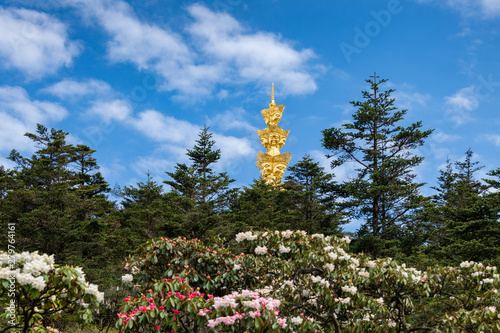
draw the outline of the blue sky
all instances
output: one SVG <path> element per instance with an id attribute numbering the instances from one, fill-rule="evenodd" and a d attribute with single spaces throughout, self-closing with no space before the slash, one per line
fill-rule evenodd
<path id="1" fill-rule="evenodd" d="M 260 112 L 270 103 L 271 83 L 275 83 L 275 101 L 286 106 L 280 127 L 291 132 L 283 149 L 292 153 L 292 165 L 307 153 L 328 169 L 329 163 L 320 144 L 322 130 L 349 121 L 354 110 L 348 101 L 361 100 L 361 90 L 369 89 L 364 80 L 374 73 L 390 80 L 384 87 L 395 89 L 396 105 L 409 110 L 404 124 L 422 120 L 424 129 L 436 129 L 419 152 L 426 160 L 417 170 L 418 180 L 434 185 L 440 169 L 449 157 L 453 161 L 461 159 L 469 147 L 484 167 L 481 176 L 500 165 L 500 116 L 498 109 L 500 98 L 500 0 L 411 0 L 263 1 L 219 0 L 202 2 L 159 0 L 15 0 L 2 0 L 0 6 L 0 162 L 7 167 L 14 166 L 5 158 L 13 148 L 28 156 L 36 150 L 24 132 L 34 132 L 37 123 L 70 132 L 69 142 L 86 144 L 97 151 L 95 156 L 107 181 L 112 185 L 131 185 L 144 180 L 148 169 L 159 183 L 166 178 L 165 171 L 171 171 L 176 162 L 187 162 L 185 150 L 192 147 L 203 124 L 209 125 L 223 154 L 216 170 L 229 172 L 239 186 L 247 185 L 260 176 L 255 164 L 257 152 L 263 149 L 255 131 L 266 127 Z M 346 165 L 334 171 L 338 180 L 347 179 L 355 166 Z M 427 187 L 425 194 L 434 193 Z"/>

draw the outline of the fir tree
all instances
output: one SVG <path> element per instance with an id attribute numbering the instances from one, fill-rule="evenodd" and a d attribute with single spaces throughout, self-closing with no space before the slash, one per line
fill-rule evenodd
<path id="1" fill-rule="evenodd" d="M 356 178 L 344 182 L 344 189 L 348 196 L 346 205 L 351 208 L 355 217 L 365 217 L 367 229 L 375 238 L 392 239 L 398 235 L 401 225 L 411 225 L 416 223 L 414 212 L 424 199 L 419 193 L 419 188 L 424 184 L 414 182 L 413 169 L 421 163 L 423 158 L 413 154 L 412 150 L 424 143 L 424 139 L 431 134 L 432 130 L 421 131 L 422 123 L 417 122 L 405 127 L 398 124 L 403 120 L 408 110 L 398 110 L 394 105 L 395 99 L 391 98 L 392 89 L 381 92 L 379 86 L 388 80 L 378 80 L 375 74 L 372 79 L 366 80 L 370 85 L 371 91 L 362 91 L 364 101 L 355 101 L 350 103 L 358 109 L 353 115 L 352 123 L 343 124 L 341 128 L 330 128 L 323 131 L 322 146 L 333 152 L 331 157 L 336 156 L 332 163 L 332 167 L 337 167 L 347 162 L 353 162 L 358 166 Z"/>
<path id="2" fill-rule="evenodd" d="M 209 128 L 205 127 L 199 132 L 199 138 L 193 148 L 187 150 L 187 155 L 193 163 L 189 165 L 177 163 L 174 172 L 166 172 L 173 179 L 163 182 L 171 187 L 170 197 L 177 213 L 175 220 L 179 222 L 183 235 L 191 237 L 206 237 L 209 230 L 219 227 L 225 222 L 223 215 L 227 212 L 230 202 L 237 193 L 237 189 L 230 189 L 230 184 L 234 182 L 226 172 L 215 173 L 213 166 L 221 157 L 220 149 L 214 149 L 215 142 L 212 138 L 213 134 L 209 132 Z"/>
<path id="3" fill-rule="evenodd" d="M 69 264 L 79 265 L 89 268 L 89 277 L 98 279 L 100 267 L 110 262 L 109 249 L 106 245 L 106 237 L 113 232 L 109 216 L 115 210 L 114 205 L 104 195 L 109 189 L 101 175 L 96 171 L 98 167 L 92 155 L 94 151 L 84 145 L 74 146 L 66 143 L 67 133 L 61 130 L 49 129 L 38 123 L 36 133 L 25 133 L 39 148 L 30 159 L 13 150 L 8 158 L 16 164 L 16 168 L 0 175 L 3 199 L 0 203 L 0 219 L 2 224 L 16 223 L 16 248 L 21 251 L 38 251 L 55 255 L 57 259 Z"/>
<path id="4" fill-rule="evenodd" d="M 485 184 L 476 178 L 476 173 L 483 168 L 478 161 L 473 161 L 473 153 L 470 148 L 466 153 L 464 161 L 458 161 L 454 163 L 454 168 L 449 162 L 445 170 L 441 172 L 439 187 L 435 188 L 440 192 L 435 197 L 439 205 L 433 210 L 432 219 L 438 222 L 438 231 L 434 242 L 429 251 L 438 256 L 447 264 L 457 264 L 463 261 L 477 261 L 498 260 L 500 256 L 500 224 L 498 220 L 499 210 L 497 192 L 489 190 L 497 185 L 496 180 L 485 180 Z M 488 175 L 497 176 L 495 171 L 491 171 Z"/>
<path id="5" fill-rule="evenodd" d="M 336 234 L 340 232 L 339 225 L 346 222 L 343 218 L 343 214 L 336 202 L 339 196 L 339 185 L 333 181 L 334 176 L 325 172 L 323 168 L 308 155 L 306 155 L 298 162 L 289 168 L 289 174 L 286 178 L 285 188 L 292 192 L 295 204 L 297 225 L 300 229 L 312 233 Z"/>

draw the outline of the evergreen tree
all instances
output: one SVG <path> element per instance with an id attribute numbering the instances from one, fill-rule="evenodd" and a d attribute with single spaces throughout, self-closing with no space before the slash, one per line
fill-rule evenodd
<path id="1" fill-rule="evenodd" d="M 340 231 L 339 225 L 346 222 L 336 202 L 339 196 L 339 186 L 333 180 L 333 175 L 325 173 L 324 169 L 307 154 L 298 162 L 289 168 L 289 174 L 286 178 L 285 188 L 293 194 L 293 199 L 295 203 L 297 225 L 299 229 L 304 230 L 310 233 L 338 234 Z"/>
<path id="2" fill-rule="evenodd" d="M 238 196 L 231 206 L 231 214 L 232 230 L 233 234 L 251 229 L 288 230 L 286 229 L 297 230 L 299 226 L 295 223 L 297 219 L 297 214 L 294 201 L 290 191 L 286 190 L 283 185 L 276 185 L 267 184 L 263 179 L 255 180 L 251 187 L 243 187 L 240 191 Z"/>
<path id="3" fill-rule="evenodd" d="M 20 251 L 38 251 L 55 255 L 57 259 L 68 264 L 80 265 L 89 268 L 89 278 L 99 278 L 98 270 L 110 260 L 106 239 L 111 230 L 108 215 L 114 211 L 114 204 L 103 195 L 109 190 L 107 184 L 99 173 L 95 172 L 98 168 L 92 156 L 93 150 L 83 145 L 75 146 L 66 143 L 67 133 L 61 130 L 49 129 L 38 123 L 36 133 L 25 133 L 39 148 L 31 158 L 24 157 L 14 149 L 8 158 L 16 164 L 16 169 L 2 172 L 1 179 L 3 200 L 0 201 L 0 219 L 2 224 L 16 223 L 16 248 Z M 2 244 L 6 239 L 2 238 Z"/>
<path id="4" fill-rule="evenodd" d="M 431 134 L 432 130 L 422 131 L 420 121 L 405 127 L 398 124 L 403 120 L 407 110 L 398 110 L 394 105 L 395 99 L 391 98 L 392 89 L 381 92 L 379 86 L 388 80 L 383 79 L 377 82 L 375 74 L 372 79 L 366 80 L 371 86 L 371 92 L 362 91 L 364 101 L 355 101 L 350 103 L 358 109 L 353 115 L 353 122 L 342 125 L 343 129 L 336 127 L 323 130 L 322 145 L 336 156 L 332 163 L 332 167 L 337 167 L 347 162 L 353 162 L 358 166 L 356 178 L 344 182 L 344 189 L 348 197 L 345 205 L 352 209 L 353 216 L 366 219 L 366 230 L 374 237 L 388 240 L 400 236 L 401 226 L 419 224 L 414 213 L 425 199 L 419 193 L 419 188 L 425 184 L 414 182 L 413 169 L 423 161 L 423 157 L 416 156 L 411 151 L 424 143 L 424 139 Z"/>
<path id="5" fill-rule="evenodd" d="M 140 244 L 148 239 L 164 236 L 173 236 L 176 234 L 171 229 L 172 208 L 169 204 L 168 196 L 163 193 L 163 186 L 154 181 L 148 171 L 146 182 L 138 182 L 136 187 L 132 186 L 125 186 L 122 192 L 123 199 L 122 204 L 124 208 L 122 212 L 122 225 L 137 230 L 137 237 Z"/>
<path id="6" fill-rule="evenodd" d="M 174 219 L 179 225 L 179 229 L 185 236 L 201 238 L 210 236 L 207 232 L 221 227 L 226 221 L 223 216 L 227 211 L 231 201 L 236 195 L 238 189 L 230 189 L 229 185 L 235 181 L 225 172 L 217 173 L 212 169 L 214 164 L 220 159 L 221 154 L 219 149 L 214 150 L 215 141 L 211 139 L 213 134 L 209 132 L 209 128 L 205 127 L 199 132 L 199 138 L 193 148 L 186 151 L 193 164 L 189 165 L 177 163 L 174 172 L 166 172 L 173 179 L 163 182 L 171 187 L 170 197 L 171 203 L 176 211 Z"/>
<path id="7" fill-rule="evenodd" d="M 443 263 L 452 264 L 457 264 L 463 261 L 483 261 L 500 259 L 500 223 L 498 219 L 499 210 L 498 199 L 496 192 L 489 191 L 497 185 L 497 180 L 486 180 L 484 184 L 474 176 L 482 168 L 477 161 L 473 161 L 473 152 L 469 149 L 466 153 L 465 160 L 455 162 L 454 167 L 448 162 L 446 169 L 440 172 L 438 193 L 434 198 L 438 205 L 433 211 L 433 219 L 438 222 L 438 231 L 432 247 L 428 250 L 442 259 Z M 497 176 L 496 171 L 491 171 L 488 175 Z"/>

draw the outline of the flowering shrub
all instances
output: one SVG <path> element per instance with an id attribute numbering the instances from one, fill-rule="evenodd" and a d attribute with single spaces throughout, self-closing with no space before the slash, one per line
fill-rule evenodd
<path id="1" fill-rule="evenodd" d="M 126 301 L 117 323 L 122 332 L 169 332 L 174 331 L 207 332 L 409 332 L 417 331 L 468 332 L 500 332 L 499 295 L 500 280 L 497 268 L 472 262 L 465 262 L 459 267 L 433 267 L 424 272 L 401 265 L 390 258 L 374 260 L 364 255 L 351 255 L 346 252 L 350 239 L 307 234 L 301 231 L 249 232 L 237 234 L 236 240 L 246 249 L 244 253 L 234 256 L 227 249 L 208 247 L 198 240 L 174 239 L 161 239 L 149 241 L 140 250 L 137 258 L 125 266 L 132 273 L 123 276 L 123 282 L 129 286 L 131 295 Z"/>
<path id="2" fill-rule="evenodd" d="M 89 324 L 92 320 L 92 312 L 98 308 L 99 303 L 103 302 L 104 294 L 98 291 L 98 287 L 85 281 L 85 275 L 80 267 L 73 268 L 66 266 L 58 267 L 54 263 L 54 257 L 43 254 L 25 252 L 8 254 L 0 251 L 0 279 L 2 286 L 2 291 L 0 295 L 0 303 L 7 308 L 0 316 L 5 329 L 10 328 L 22 332 L 59 332 L 47 324 L 60 317 L 64 314 L 71 316 L 79 316 Z"/>

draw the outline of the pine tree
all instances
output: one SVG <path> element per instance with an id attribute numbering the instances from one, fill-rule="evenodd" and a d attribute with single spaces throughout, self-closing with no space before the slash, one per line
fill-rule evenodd
<path id="1" fill-rule="evenodd" d="M 137 236 L 141 243 L 149 239 L 164 236 L 175 236 L 176 234 L 172 228 L 172 209 L 169 203 L 168 196 L 163 193 L 163 186 L 153 180 L 150 173 L 148 171 L 146 182 L 139 182 L 135 186 L 125 186 L 121 193 L 123 197 L 122 224 L 137 231 Z"/>
<path id="2" fill-rule="evenodd" d="M 438 206 L 434 211 L 433 219 L 438 222 L 438 231 L 434 244 L 429 250 L 440 257 L 446 264 L 456 264 L 467 260 L 479 261 L 496 260 L 500 259 L 500 225 L 498 221 L 499 209 L 496 192 L 489 190 L 496 187 L 496 180 L 488 180 L 484 183 L 474 177 L 476 173 L 483 168 L 478 161 L 473 161 L 473 153 L 470 148 L 466 153 L 464 161 L 458 161 L 454 163 L 454 167 L 449 163 L 444 171 L 441 171 L 438 190 L 439 194 L 435 196 Z M 495 171 L 491 171 L 489 175 L 493 176 L 497 175 Z"/>
<path id="3" fill-rule="evenodd" d="M 351 208 L 355 217 L 365 217 L 367 229 L 375 238 L 391 239 L 400 234 L 400 225 L 412 225 L 419 222 L 415 220 L 414 211 L 424 199 L 419 193 L 419 188 L 425 184 L 414 182 L 413 169 L 423 161 L 423 157 L 416 156 L 411 151 L 424 143 L 424 139 L 431 134 L 432 130 L 420 131 L 422 125 L 420 121 L 405 127 L 398 124 L 403 120 L 408 110 L 398 110 L 394 105 L 395 99 L 391 98 L 392 89 L 381 92 L 379 86 L 388 80 L 378 80 L 375 74 L 372 79 L 366 80 L 371 86 L 371 92 L 362 91 L 364 101 L 355 101 L 350 103 L 358 109 L 353 115 L 353 122 L 342 125 L 343 129 L 336 127 L 323 130 L 322 146 L 334 153 L 330 157 L 336 156 L 332 163 L 333 169 L 347 162 L 353 162 L 358 166 L 356 178 L 344 182 L 344 189 L 348 195 L 347 206 Z"/>
<path id="4" fill-rule="evenodd" d="M 67 132 L 53 129 L 49 130 L 38 123 L 36 133 L 25 133 L 39 148 L 31 158 L 24 157 L 14 149 L 8 158 L 16 164 L 16 168 L 1 175 L 3 198 L 0 203 L 0 219 L 2 224 L 16 223 L 16 248 L 21 251 L 38 251 L 55 255 L 57 259 L 68 264 L 81 265 L 90 269 L 89 277 L 98 278 L 99 267 L 110 260 L 106 243 L 106 236 L 111 233 L 109 216 L 114 210 L 114 204 L 105 197 L 105 193 L 109 190 L 107 184 L 97 171 L 98 167 L 92 156 L 93 150 L 83 145 L 75 146 L 66 143 Z"/>
<path id="5" fill-rule="evenodd" d="M 336 202 L 339 196 L 339 186 L 333 180 L 334 175 L 325 173 L 323 168 L 308 155 L 306 155 L 298 162 L 289 168 L 289 176 L 286 177 L 286 182 L 285 187 L 293 196 L 297 213 L 297 225 L 299 229 L 304 230 L 310 233 L 323 233 L 328 235 L 340 233 L 340 224 L 347 222 L 343 218 L 343 214 Z"/>
<path id="6" fill-rule="evenodd" d="M 207 237 L 209 230 L 219 227 L 225 222 L 223 215 L 227 212 L 230 202 L 236 195 L 238 189 L 231 189 L 229 185 L 235 181 L 225 172 L 216 173 L 213 169 L 213 165 L 218 162 L 221 156 L 220 149 L 214 149 L 215 142 L 212 138 L 213 134 L 209 132 L 209 128 L 205 127 L 199 132 L 199 138 L 193 148 L 187 150 L 187 155 L 193 164 L 189 165 L 177 163 L 174 172 L 166 172 L 172 180 L 164 181 L 171 189 L 170 196 L 172 204 L 177 211 L 176 221 L 179 221 L 183 235 L 191 237 Z"/>
<path id="7" fill-rule="evenodd" d="M 285 188 L 285 185 L 276 185 L 267 184 L 264 180 L 260 179 L 254 181 L 251 187 L 243 187 L 240 191 L 238 197 L 233 201 L 230 209 L 231 213 L 231 232 L 226 234 L 227 238 L 234 238 L 234 235 L 239 232 L 244 232 L 252 229 L 261 230 L 267 229 L 272 230 L 300 230 L 303 225 L 299 218 L 296 201 L 291 190 Z"/>

